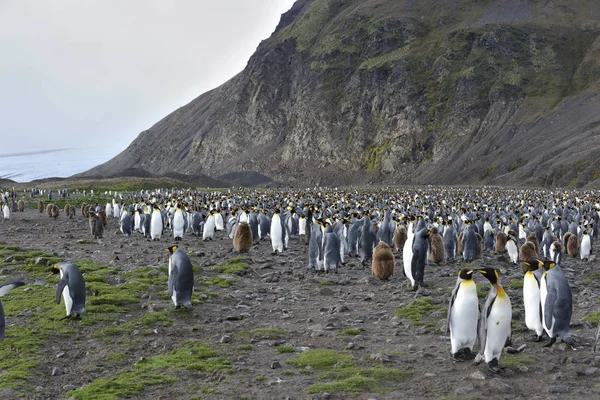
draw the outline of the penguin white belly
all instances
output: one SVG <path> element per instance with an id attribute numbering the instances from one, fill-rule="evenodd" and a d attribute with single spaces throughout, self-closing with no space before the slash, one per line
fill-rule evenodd
<path id="1" fill-rule="evenodd" d="M 270 233 L 271 242 L 273 251 L 283 252 L 283 244 L 282 227 L 280 218 L 276 215 L 274 215 L 271 222 Z"/>
<path id="2" fill-rule="evenodd" d="M 580 256 L 581 260 L 588 259 L 590 255 L 591 251 L 591 243 L 590 236 L 588 235 L 583 235 L 582 238 L 580 248 Z"/>
<path id="3" fill-rule="evenodd" d="M 412 260 L 412 248 L 414 236 L 411 232 L 409 234 L 403 248 L 403 262 L 404 272 L 407 278 L 410 280 L 411 286 L 414 286 L 415 281 L 412 275 L 412 270 L 411 266 Z M 411 231 L 412 229 L 410 226 L 406 231 Z"/>
<path id="4" fill-rule="evenodd" d="M 173 224 L 173 234 L 174 238 L 183 238 L 184 232 L 184 220 L 183 215 L 181 211 L 177 211 L 174 216 L 172 226 Z"/>
<path id="5" fill-rule="evenodd" d="M 140 224 L 141 220 L 140 215 L 137 211 L 134 215 L 134 230 L 139 231 L 140 229 Z"/>
<path id="6" fill-rule="evenodd" d="M 553 328 L 554 324 L 553 317 L 549 316 L 552 320 L 550 325 L 550 329 L 546 329 L 546 319 L 547 317 L 544 312 L 545 308 L 545 304 L 547 296 L 547 289 L 546 276 L 545 278 L 546 273 L 544 272 L 540 281 L 540 297 L 542 320 L 543 327 L 546 332 L 551 339 L 553 336 Z"/>
<path id="7" fill-rule="evenodd" d="M 298 234 L 301 235 L 305 235 L 306 233 L 306 220 L 305 218 L 301 218 L 299 219 L 298 228 Z"/>
<path id="8" fill-rule="evenodd" d="M 215 224 L 215 227 L 217 231 L 221 231 L 224 230 L 224 222 L 223 218 L 221 214 L 215 214 L 214 220 Z"/>
<path id="9" fill-rule="evenodd" d="M 4 219 L 9 219 L 10 217 L 10 207 L 9 209 L 8 205 L 4 205 L 3 209 L 3 213 Z"/>
<path id="10" fill-rule="evenodd" d="M 163 226 L 162 222 L 162 218 L 159 212 L 153 212 L 151 219 L 150 230 L 150 235 L 152 239 L 152 240 L 161 238 Z"/>
<path id="11" fill-rule="evenodd" d="M 555 257 L 557 253 L 557 251 L 556 247 L 554 243 L 553 242 L 550 246 L 549 255 L 551 260 L 555 260 Z"/>
<path id="12" fill-rule="evenodd" d="M 529 271 L 524 275 L 523 290 L 523 295 L 525 314 L 525 319 L 527 328 L 535 331 L 538 336 L 542 336 L 543 330 L 540 306 L 540 289 L 534 275 Z"/>
<path id="13" fill-rule="evenodd" d="M 509 240 L 506 245 L 506 249 L 509 255 L 509 257 L 512 263 L 517 264 L 518 260 L 518 253 L 519 253 L 516 245 L 513 240 Z"/>
<path id="14" fill-rule="evenodd" d="M 171 297 L 174 304 L 175 306 L 179 305 L 177 303 L 177 298 L 176 291 L 174 288 Z M 169 279 L 171 279 L 172 269 L 172 261 L 170 257 L 169 260 L 168 273 Z M 175 282 L 173 282 L 173 289 L 175 286 Z"/>
<path id="15" fill-rule="evenodd" d="M 461 283 L 452 307 L 450 321 L 449 321 L 452 355 L 464 348 L 468 348 L 472 350 L 477 338 L 477 327 L 479 314 L 479 310 L 476 286 L 472 279 Z"/>
<path id="16" fill-rule="evenodd" d="M 215 224 L 215 218 L 212 214 L 207 218 L 203 231 L 203 240 L 210 239 L 214 238 Z"/>
<path id="17" fill-rule="evenodd" d="M 65 305 L 66 311 L 66 315 L 71 315 L 71 312 L 73 304 L 73 300 L 70 294 L 70 292 L 68 284 L 64 287 L 62 294 Z"/>
<path id="18" fill-rule="evenodd" d="M 511 304 L 508 296 L 504 295 L 505 296 L 497 296 L 494 302 L 490 313 L 487 320 L 486 344 L 484 353 L 486 363 L 491 362 L 495 357 L 498 361 L 508 338 L 510 337 L 512 312 Z"/>

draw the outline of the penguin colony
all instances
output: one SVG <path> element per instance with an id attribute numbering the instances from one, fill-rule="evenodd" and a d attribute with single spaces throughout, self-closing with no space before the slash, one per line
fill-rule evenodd
<path id="1" fill-rule="evenodd" d="M 216 232 L 225 230 L 236 252 L 249 252 L 264 241 L 269 242 L 274 256 L 284 253 L 299 235 L 308 237 L 307 268 L 319 272 L 343 273 L 345 257 L 359 257 L 363 266 L 371 265 L 371 274 L 380 279 L 406 280 L 410 289 L 425 292 L 427 266 L 447 262 L 463 262 L 477 265 L 484 256 L 502 257 L 508 269 L 520 266 L 524 274 L 523 293 L 526 326 L 534 332 L 534 340 L 541 341 L 546 334 L 549 347 L 558 339 L 574 345 L 568 329 L 573 307 L 570 285 L 561 265 L 561 253 L 587 261 L 592 254 L 593 240 L 597 239 L 600 207 L 598 197 L 585 199 L 553 196 L 525 191 L 481 192 L 477 198 L 461 189 L 447 188 L 443 192 L 418 189 L 374 194 L 357 191 L 353 193 L 314 191 L 275 193 L 264 192 L 214 193 L 159 190 L 128 194 L 103 206 L 82 204 L 81 215 L 88 218 L 91 236 L 102 240 L 109 217 L 118 218 L 120 233 L 127 238 L 139 233 L 151 241 L 165 241 L 164 230 L 171 230 L 174 241 L 196 240 L 213 241 Z M 499 362 L 503 349 L 511 340 L 512 303 L 501 284 L 499 271 L 489 267 L 465 267 L 459 269 L 457 281 L 449 302 L 447 320 L 452 358 L 485 361 L 491 371 L 500 372 Z M 191 260 L 179 246 L 167 247 L 169 254 L 167 289 L 175 307 L 191 308 L 194 278 Z M 77 266 L 69 261 L 53 265 L 52 274 L 60 274 L 56 295 L 56 303 L 65 302 L 66 318 L 85 316 L 85 280 Z M 475 275 L 486 278 L 490 288 L 482 308 L 475 285 Z M 0 294 L 24 284 L 23 280 L 12 280 L 0 285 Z M 55 220 L 60 214 L 57 205 L 47 204 L 46 213 Z M 394 273 L 396 260 L 402 263 L 403 279 Z M 63 213 L 72 218 L 76 212 L 74 206 L 66 205 Z M 0 305 L 0 340 L 4 333 L 4 314 Z M 39 199 L 38 210 L 43 213 L 45 203 Z M 471 353 L 478 344 L 477 356 Z"/>

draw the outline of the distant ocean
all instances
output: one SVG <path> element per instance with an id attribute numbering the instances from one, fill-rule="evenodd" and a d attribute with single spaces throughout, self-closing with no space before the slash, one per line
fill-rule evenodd
<path id="1" fill-rule="evenodd" d="M 6 154 L 0 154 L 0 178 L 13 180 L 17 182 L 29 182 L 36 179 L 40 179 L 52 177 L 61 177 L 65 178 L 83 172 L 107 161 L 117 155 L 115 152 L 103 151 L 96 148 L 70 148 L 68 149 L 59 149 L 47 151 L 29 152 Z"/>

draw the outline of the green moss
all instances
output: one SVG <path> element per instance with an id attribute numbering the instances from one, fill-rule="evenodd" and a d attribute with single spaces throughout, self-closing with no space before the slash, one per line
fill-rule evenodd
<path id="1" fill-rule="evenodd" d="M 228 360 L 218 357 L 218 353 L 205 344 L 197 341 L 183 342 L 183 347 L 175 349 L 166 355 L 160 355 L 144 359 L 135 364 L 135 370 L 141 372 L 154 371 L 160 369 L 165 369 L 180 368 L 197 371 L 208 372 L 212 372 L 229 368 L 231 364 Z"/>
<path id="2" fill-rule="evenodd" d="M 508 288 L 515 290 L 524 288 L 523 287 L 523 281 L 519 279 L 514 279 L 516 280 L 511 281 L 509 285 L 508 284 Z"/>
<path id="3" fill-rule="evenodd" d="M 173 376 L 163 374 L 159 375 L 145 374 L 140 374 L 137 372 L 123 372 L 111 379 L 98 379 L 86 386 L 68 393 L 75 399 L 94 399 L 103 400 L 127 398 L 132 397 L 140 393 L 146 388 L 150 386 L 163 385 L 178 382 L 177 378 Z"/>
<path id="4" fill-rule="evenodd" d="M 294 353 L 295 351 L 295 350 L 294 346 L 284 345 L 286 346 L 278 346 L 277 349 L 278 353 Z"/>
<path id="5" fill-rule="evenodd" d="M 363 166 L 365 170 L 369 173 L 375 172 L 379 169 L 381 162 L 381 158 L 384 152 L 385 152 L 391 148 L 391 141 L 387 141 L 381 144 L 373 144 L 368 147 L 365 153 L 363 160 Z"/>
<path id="6" fill-rule="evenodd" d="M 207 286 L 217 286 L 221 288 L 226 288 L 231 287 L 233 283 L 238 281 L 240 279 L 236 279 L 229 276 L 210 276 L 205 279 L 200 279 L 200 284 Z"/>
<path id="7" fill-rule="evenodd" d="M 538 361 L 528 356 L 522 355 L 514 355 L 508 354 L 500 360 L 500 365 L 507 368 L 517 368 L 521 366 L 533 365 L 538 364 Z"/>
<path id="8" fill-rule="evenodd" d="M 230 274 L 241 275 L 245 274 L 249 267 L 247 264 L 239 262 L 240 263 L 227 263 L 226 265 L 218 266 L 211 267 L 211 270 L 221 273 L 226 274 Z"/>
<path id="9" fill-rule="evenodd" d="M 415 300 L 403 307 L 399 307 L 394 313 L 394 315 L 400 318 L 411 320 L 412 324 L 416 326 L 422 325 L 431 326 L 423 318 L 428 316 L 432 313 L 438 311 L 443 311 L 447 308 L 433 304 L 431 297 L 424 297 Z"/>
<path id="10" fill-rule="evenodd" d="M 254 379 L 257 381 L 261 382 L 266 380 L 266 377 L 262 375 L 258 376 Z"/>
<path id="11" fill-rule="evenodd" d="M 343 334 L 349 336 L 359 335 L 360 333 L 360 329 L 358 328 L 346 328 L 348 329 L 344 329 Z"/>
<path id="12" fill-rule="evenodd" d="M 360 69 L 366 69 L 367 71 L 371 71 L 375 69 L 384 68 L 392 68 L 396 61 L 406 58 L 409 54 L 411 50 L 411 46 L 405 46 L 387 53 L 363 60 L 359 66 Z"/>
<path id="13" fill-rule="evenodd" d="M 587 315 L 583 317 L 583 320 L 592 324 L 597 325 L 599 324 L 600 320 L 600 311 L 598 311 Z"/>
<path id="14" fill-rule="evenodd" d="M 296 21 L 285 29 L 280 34 L 280 40 L 295 38 L 297 45 L 297 49 L 301 52 L 309 50 L 318 36 L 321 29 L 329 18 L 331 13 L 329 0 L 315 0 L 308 8 L 306 12 Z"/>
<path id="15" fill-rule="evenodd" d="M 298 368 L 304 368 L 308 367 L 319 370 L 328 369 L 336 365 L 337 367 L 348 366 L 353 366 L 352 357 L 346 353 L 325 349 L 316 349 L 312 350 L 309 350 L 299 354 L 297 358 L 293 360 L 288 360 L 287 363 L 295 366 Z"/>
<path id="16" fill-rule="evenodd" d="M 239 345 L 238 349 L 244 351 L 249 351 L 253 350 L 253 346 L 254 345 L 250 344 Z"/>
<path id="17" fill-rule="evenodd" d="M 253 338 L 263 340 L 271 340 L 280 338 L 281 336 L 285 334 L 285 331 L 278 328 L 269 327 L 265 328 L 257 328 L 250 331 L 250 334 Z"/>

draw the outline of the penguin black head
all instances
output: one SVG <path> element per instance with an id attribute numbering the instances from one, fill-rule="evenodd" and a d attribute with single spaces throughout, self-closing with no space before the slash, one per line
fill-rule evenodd
<path id="1" fill-rule="evenodd" d="M 59 269 L 58 264 L 54 264 L 51 268 L 50 275 L 49 273 L 48 277 L 54 276 L 53 275 L 61 273 L 60 272 L 60 267 Z"/>
<path id="2" fill-rule="evenodd" d="M 471 280 L 473 276 L 474 269 L 470 268 L 462 268 L 458 270 L 458 277 L 465 280 Z"/>
<path id="3" fill-rule="evenodd" d="M 475 270 L 483 274 L 490 282 L 493 285 L 498 283 L 499 274 L 498 270 L 491 267 L 484 267 L 486 268 L 477 269 Z"/>
<path id="4" fill-rule="evenodd" d="M 541 262 L 543 263 L 542 264 L 543 268 L 547 271 L 555 267 L 556 265 L 556 263 L 550 260 L 545 260 Z M 541 261 L 540 259 L 539 261 Z"/>
<path id="5" fill-rule="evenodd" d="M 176 251 L 178 247 L 177 245 L 174 245 L 167 248 L 167 249 L 170 254 L 172 254 Z"/>

